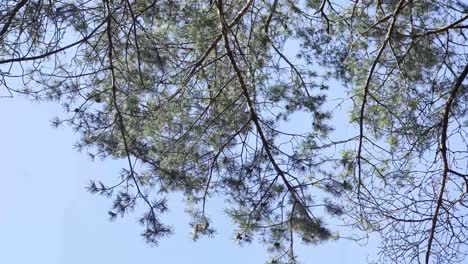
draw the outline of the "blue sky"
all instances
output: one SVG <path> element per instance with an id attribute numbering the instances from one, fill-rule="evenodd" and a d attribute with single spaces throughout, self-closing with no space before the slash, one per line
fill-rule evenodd
<path id="1" fill-rule="evenodd" d="M 0 139 L 2 171 L 0 175 L 0 263 L 12 264 L 35 263 L 60 264 L 94 264 L 109 263 L 118 264 L 137 263 L 141 264 L 152 263 L 264 263 L 267 259 L 268 254 L 263 246 L 256 244 L 240 247 L 231 240 L 233 225 L 222 214 L 221 202 L 214 201 L 211 213 L 218 234 L 213 238 L 203 238 L 196 242 L 191 241 L 189 234 L 188 218 L 184 215 L 184 206 L 178 197 L 170 197 L 170 214 L 162 219 L 174 226 L 176 232 L 172 237 L 161 240 L 159 247 L 149 247 L 138 234 L 141 230 L 136 221 L 136 216 L 131 216 L 109 223 L 107 212 L 112 202 L 102 197 L 89 194 L 84 188 L 90 179 L 111 180 L 116 178 L 125 162 L 109 160 L 91 162 L 85 153 L 79 153 L 73 149 L 73 143 L 78 137 L 68 128 L 53 129 L 50 125 L 50 120 L 55 116 L 61 114 L 61 108 L 55 103 L 31 103 L 18 96 L 13 99 L 0 99 Z M 365 263 L 367 256 L 376 252 L 375 244 L 360 248 L 355 242 L 345 241 L 325 243 L 315 247 L 299 246 L 296 251 L 303 263 L 315 263 L 340 264 Z"/>

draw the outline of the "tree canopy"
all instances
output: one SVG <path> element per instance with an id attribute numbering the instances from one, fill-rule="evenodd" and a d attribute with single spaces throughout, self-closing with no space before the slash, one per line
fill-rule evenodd
<path id="1" fill-rule="evenodd" d="M 208 1 L 186 0 L 157 1 L 151 0 L 6 0 L 0 2 L 0 84 L 6 97 L 21 94 L 40 100 L 59 102 L 64 108 L 64 115 L 53 120 L 54 125 L 70 125 L 81 135 L 76 147 L 89 153 L 91 157 L 126 159 L 128 166 L 111 182 L 91 181 L 88 191 L 110 197 L 114 202 L 109 214 L 111 219 L 131 213 L 136 206 L 146 208 L 139 218 L 145 240 L 153 245 L 173 230 L 159 218 L 167 209 L 166 195 L 174 192 L 183 193 L 192 219 L 193 237 L 213 234 L 216 218 L 210 218 L 209 199 L 225 199 L 227 213 L 235 224 L 234 239 L 241 243 L 259 241 L 268 245 L 271 252 L 269 263 L 298 263 L 293 243 L 315 244 L 325 240 L 345 238 L 357 239 L 371 232 L 379 233 L 382 241 L 379 263 L 454 263 L 463 261 L 468 250 L 468 87 L 465 80 L 468 73 L 467 32 L 468 4 L 455 0 L 372 0 L 366 1 L 298 0 L 212 0 Z M 360 231 L 357 236 L 345 237 L 336 222 Z M 352 128 L 347 131 L 342 117 L 345 113 Z"/>

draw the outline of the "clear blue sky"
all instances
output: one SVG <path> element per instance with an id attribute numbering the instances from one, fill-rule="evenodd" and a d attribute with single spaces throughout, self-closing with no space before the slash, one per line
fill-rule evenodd
<path id="1" fill-rule="evenodd" d="M 139 235 L 140 230 L 135 215 L 109 223 L 107 212 L 112 201 L 90 194 L 84 189 L 90 179 L 100 179 L 104 181 L 115 179 L 124 163 L 117 161 L 90 161 L 85 153 L 79 153 L 73 149 L 73 143 L 78 137 L 68 128 L 53 129 L 50 125 L 51 118 L 61 114 L 61 108 L 55 103 L 31 103 L 20 97 L 12 99 L 0 99 L 0 160 L 2 165 L 0 191 L 0 263 L 11 264 L 95 264 L 110 263 L 114 264 L 179 263 L 209 264 L 213 263 L 264 263 L 268 256 L 265 248 L 256 243 L 241 248 L 231 240 L 233 229 L 228 219 L 222 217 L 221 207 L 215 205 L 211 213 L 213 219 L 219 219 L 215 224 L 218 234 L 213 238 L 204 238 L 195 243 L 191 240 L 189 234 L 188 220 L 184 213 L 184 206 L 175 196 L 170 201 L 170 215 L 164 218 L 167 223 L 171 223 L 175 228 L 175 233 L 172 237 L 161 240 L 159 247 L 149 247 Z M 352 241 L 326 242 L 316 247 L 300 247 L 295 249 L 303 263 L 350 264 L 366 262 L 366 257 L 377 250 L 374 246 L 360 247 Z"/>

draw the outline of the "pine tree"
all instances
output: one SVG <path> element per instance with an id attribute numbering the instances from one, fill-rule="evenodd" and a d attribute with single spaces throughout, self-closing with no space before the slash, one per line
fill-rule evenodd
<path id="1" fill-rule="evenodd" d="M 88 190 L 114 199 L 109 214 L 111 219 L 126 215 L 139 205 L 147 208 L 139 218 L 146 241 L 155 244 L 173 230 L 159 218 L 168 209 L 166 195 L 176 192 L 183 193 L 192 219 L 193 238 L 213 234 L 216 221 L 210 218 L 209 199 L 226 199 L 226 211 L 236 225 L 234 239 L 243 243 L 259 239 L 272 250 L 271 263 L 297 263 L 294 241 L 312 244 L 339 237 L 330 217 L 336 216 L 364 232 L 378 232 L 382 238 L 381 262 L 386 263 L 453 263 L 464 259 L 466 250 L 467 220 L 467 114 L 468 90 L 463 82 L 468 72 L 466 47 L 467 5 L 460 1 L 399 0 L 347 1 L 245 0 L 177 1 L 123 0 L 84 1 L 58 0 L 24 0 L 0 2 L 0 62 L 1 85 L 9 95 L 24 94 L 34 99 L 55 101 L 64 105 L 64 115 L 54 120 L 53 125 L 70 124 L 81 136 L 76 146 L 94 157 L 125 159 L 129 164 L 113 182 L 91 181 Z M 343 129 L 340 124 L 332 125 L 333 115 L 327 95 L 333 95 L 337 88 L 328 90 L 331 81 L 338 81 L 347 95 L 342 104 L 350 106 L 350 123 L 356 127 L 347 138 L 334 139 L 333 129 Z M 290 124 L 306 118 L 307 132 L 290 129 Z M 288 49 L 296 44 L 301 44 L 296 57 Z M 21 89 L 11 86 L 21 82 Z"/>

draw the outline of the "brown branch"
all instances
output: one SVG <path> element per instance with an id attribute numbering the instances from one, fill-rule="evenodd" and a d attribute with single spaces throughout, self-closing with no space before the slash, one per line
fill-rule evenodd
<path id="1" fill-rule="evenodd" d="M 218 33 L 215 38 L 215 39 L 210 46 L 205 52 L 200 59 L 196 62 L 188 76 L 185 81 L 183 86 L 185 86 L 188 82 L 205 60 L 211 52 L 217 45 L 218 43 L 222 38 L 222 33 Z M 237 14 L 235 18 L 228 24 L 228 28 L 230 29 L 231 28 L 239 23 L 241 19 L 248 10 L 250 6 L 253 2 L 253 0 L 249 0 Z"/>
<path id="2" fill-rule="evenodd" d="M 23 0 L 18 3 L 17 4 L 11 12 L 11 13 L 7 15 L 9 17 L 3 26 L 1 31 L 0 32 L 0 39 L 2 39 L 4 35 L 8 30 L 14 18 L 19 11 L 23 6 L 25 6 L 28 1 L 29 0 Z"/>
<path id="3" fill-rule="evenodd" d="M 243 95 L 247 103 L 247 105 L 250 115 L 250 119 L 254 124 L 259 135 L 259 136 L 268 158 L 277 174 L 282 180 L 288 191 L 291 195 L 293 200 L 297 203 L 303 208 L 306 215 L 309 219 L 313 218 L 308 214 L 307 209 L 305 205 L 298 196 L 294 188 L 289 182 L 283 170 L 280 168 L 273 155 L 268 141 L 262 129 L 258 115 L 256 112 L 254 104 L 252 100 L 243 76 L 241 71 L 234 57 L 233 51 L 230 46 L 228 34 L 229 28 L 224 18 L 223 4 L 222 0 L 218 0 L 217 3 L 219 16 L 222 29 L 222 34 L 224 42 L 225 49 L 231 64 L 239 81 L 240 86 L 242 90 Z"/>
<path id="4" fill-rule="evenodd" d="M 443 27 L 433 29 L 425 32 L 419 35 L 418 34 L 418 38 L 421 38 L 428 35 L 442 33 L 440 32 L 444 32 L 452 28 L 458 28 L 457 25 L 463 22 L 468 19 L 468 15 L 465 15 L 459 19 Z"/>
<path id="5" fill-rule="evenodd" d="M 114 107 L 116 111 L 117 117 L 119 124 L 119 128 L 122 138 L 126 155 L 127 160 L 130 172 L 130 177 L 134 183 L 137 190 L 138 194 L 150 208 L 151 219 L 151 223 L 154 229 L 153 231 L 157 231 L 157 226 L 155 222 L 156 217 L 153 206 L 146 196 L 145 196 L 141 190 L 138 182 L 135 175 L 134 166 L 131 159 L 131 153 L 127 139 L 127 134 L 124 123 L 123 116 L 118 104 L 117 99 L 117 86 L 113 54 L 114 48 L 112 38 L 112 24 L 111 26 L 112 18 L 112 12 L 108 0 L 104 0 L 106 8 L 107 14 L 107 25 L 106 32 L 108 40 L 108 58 L 110 66 L 111 79 L 112 99 Z"/>
<path id="6" fill-rule="evenodd" d="M 10 59 L 0 60 L 0 65 L 3 64 L 19 62 L 36 60 L 45 58 L 49 56 L 53 55 L 66 50 L 75 46 L 83 43 L 90 39 L 102 26 L 106 24 L 106 23 L 108 19 L 107 17 L 103 22 L 96 27 L 92 32 L 83 38 L 77 41 L 65 46 L 39 55 L 28 57 L 14 58 Z"/>
<path id="7" fill-rule="evenodd" d="M 328 0 L 322 0 L 322 1 L 321 5 L 319 9 L 316 13 L 320 12 L 322 18 L 324 18 L 326 23 L 326 30 L 327 34 L 330 34 L 330 21 L 326 13 L 325 12 L 325 7 L 327 3 L 329 4 Z"/>
<path id="8" fill-rule="evenodd" d="M 222 38 L 222 33 L 218 33 L 213 41 L 206 51 L 203 54 L 200 59 L 197 60 L 192 67 L 192 68 L 179 89 L 172 95 L 166 101 L 170 101 L 176 97 L 179 93 L 183 91 L 185 87 L 193 76 L 197 73 L 198 70 L 209 55 L 216 47 L 218 43 Z M 253 0 L 249 0 L 237 14 L 235 18 L 227 25 L 229 29 L 238 24 L 242 18 L 248 10 L 250 6 L 253 2 Z"/>
<path id="9" fill-rule="evenodd" d="M 381 45 L 378 51 L 378 53 L 371 66 L 370 70 L 368 74 L 364 88 L 363 99 L 360 110 L 359 125 L 359 141 L 357 157 L 358 169 L 358 196 L 360 196 L 360 191 L 362 183 L 362 167 L 361 163 L 363 142 L 364 136 L 364 120 L 365 108 L 367 101 L 367 97 L 369 94 L 369 88 L 372 77 L 379 60 L 385 49 L 387 44 L 390 40 L 391 35 L 394 29 L 399 12 L 404 8 L 406 0 L 400 0 L 399 4 L 394 11 L 392 15 L 392 21 L 389 27 L 383 43 Z"/>
<path id="10" fill-rule="evenodd" d="M 431 252 L 432 245 L 434 238 L 435 231 L 438 220 L 439 211 L 442 205 L 443 201 L 443 196 L 445 189 L 449 168 L 447 150 L 447 133 L 449 122 L 449 117 L 453 103 L 456 98 L 457 94 L 461 87 L 464 80 L 468 74 L 468 64 L 467 64 L 461 74 L 457 78 L 453 87 L 450 93 L 449 97 L 445 106 L 444 114 L 442 122 L 442 126 L 440 148 L 440 152 L 442 160 L 442 175 L 441 184 L 437 200 L 436 207 L 432 219 L 432 223 L 429 235 L 426 254 L 425 255 L 425 264 L 429 264 Z"/>

